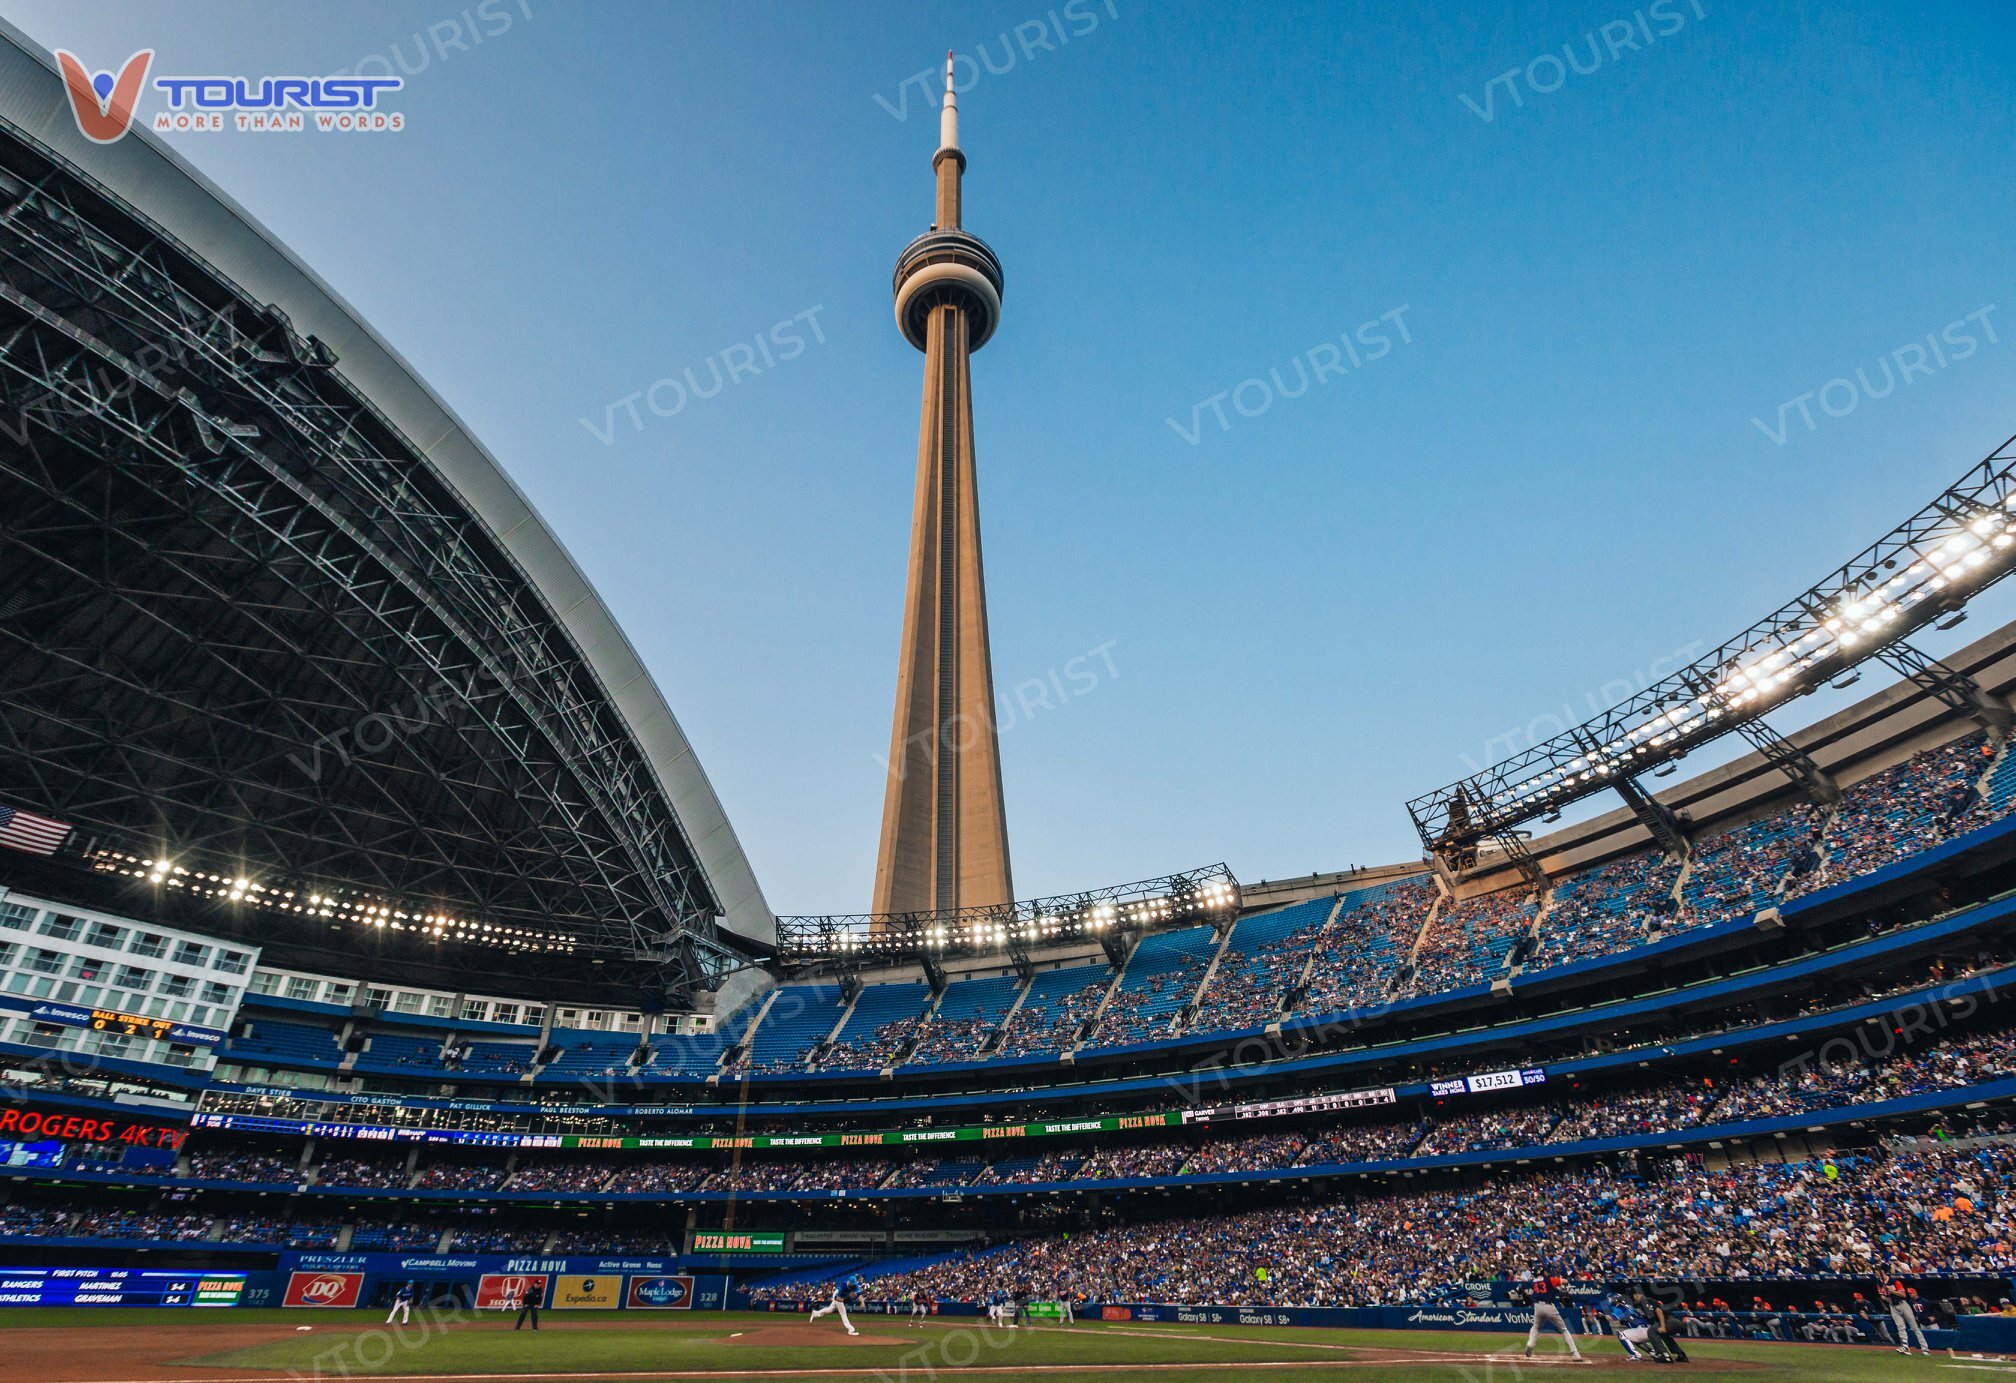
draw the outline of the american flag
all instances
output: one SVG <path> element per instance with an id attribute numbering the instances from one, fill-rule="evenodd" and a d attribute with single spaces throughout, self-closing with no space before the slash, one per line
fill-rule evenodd
<path id="1" fill-rule="evenodd" d="M 53 855 L 61 846 L 72 830 L 70 825 L 0 804 L 0 846 L 42 855 Z"/>

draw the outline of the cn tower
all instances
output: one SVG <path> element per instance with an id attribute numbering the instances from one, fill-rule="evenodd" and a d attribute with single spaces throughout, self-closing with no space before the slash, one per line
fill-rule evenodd
<path id="1" fill-rule="evenodd" d="M 892 741 L 873 903 L 876 914 L 924 913 L 1007 904 L 1012 895 L 985 602 L 969 369 L 970 355 L 989 341 L 999 321 L 1004 277 L 993 250 L 961 227 L 961 183 L 967 160 L 958 143 L 958 115 L 949 53 L 938 149 L 935 153 L 936 218 L 929 231 L 911 242 L 898 258 L 893 281 L 897 328 L 925 357 L 920 441 Z"/>

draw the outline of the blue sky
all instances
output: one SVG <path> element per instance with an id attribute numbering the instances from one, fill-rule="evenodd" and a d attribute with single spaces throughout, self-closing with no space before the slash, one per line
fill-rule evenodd
<path id="1" fill-rule="evenodd" d="M 463 416 L 540 508 L 623 622 L 697 747 L 776 909 L 844 912 L 868 902 L 895 675 L 921 368 L 889 317 L 894 256 L 930 220 L 935 119 L 918 81 L 951 48 L 962 54 L 967 223 L 1006 264 L 1004 324 L 973 369 L 995 662 L 1017 893 L 1048 893 L 1224 860 L 1248 880 L 1418 854 L 1402 802 L 1654 678 L 1778 604 L 1934 494 L 2008 435 L 2016 360 L 2015 12 L 2002 5 L 1382 4 L 563 4 L 547 0 L 301 6 L 0 0 L 31 37 L 108 67 L 152 45 L 158 73 L 407 72 L 396 137 L 193 135 L 170 140 L 347 297 Z M 690 368 L 703 390 L 740 343 L 767 365 L 662 417 L 622 401 Z M 1818 697 L 1785 712 L 1786 730 L 1829 709 Z"/>

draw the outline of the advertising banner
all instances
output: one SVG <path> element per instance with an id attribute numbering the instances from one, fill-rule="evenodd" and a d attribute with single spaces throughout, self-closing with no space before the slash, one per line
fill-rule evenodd
<path id="1" fill-rule="evenodd" d="M 693 1231 L 689 1251 L 696 1254 L 707 1253 L 784 1253 L 785 1237 L 784 1232 Z"/>
<path id="2" fill-rule="evenodd" d="M 552 1309 L 617 1309 L 622 1303 L 623 1278 L 619 1275 L 562 1275 L 555 1278 L 550 1305 Z"/>
<path id="3" fill-rule="evenodd" d="M 74 1110 L 20 1101 L 0 1110 L 0 1138 L 117 1144 L 144 1148 L 179 1149 L 186 1136 L 186 1129 L 159 1120 L 110 1111 L 99 1114 L 80 1114 Z"/>
<path id="4" fill-rule="evenodd" d="M 111 1010 L 45 1002 L 36 1004 L 29 1012 L 29 1016 L 38 1021 L 110 1032 L 120 1035 L 206 1046 L 217 1046 L 227 1034 L 223 1030 L 176 1022 L 162 1018 Z"/>
<path id="5" fill-rule="evenodd" d="M 365 1276 L 360 1272 L 295 1272 L 291 1273 L 282 1306 L 287 1307 L 350 1308 L 358 1305 Z"/>
<path id="6" fill-rule="evenodd" d="M 673 1309 L 692 1309 L 694 1302 L 694 1278 L 683 1275 L 639 1276 L 630 1278 L 626 1305 L 628 1309 L 668 1310 Z"/>
<path id="7" fill-rule="evenodd" d="M 479 1279 L 474 1304 L 476 1310 L 503 1310 L 507 1302 L 531 1302 L 544 1306 L 549 1278 L 545 1274 L 485 1273 Z"/>
<path id="8" fill-rule="evenodd" d="M 319 1251 L 290 1251 L 279 1254 L 279 1268 L 303 1272 L 359 1272 L 401 1277 L 456 1277 L 471 1280 L 484 1273 L 600 1276 L 642 1273 L 671 1273 L 678 1270 L 678 1260 L 672 1256 L 569 1255 L 392 1253 L 388 1252 L 339 1253 Z"/>

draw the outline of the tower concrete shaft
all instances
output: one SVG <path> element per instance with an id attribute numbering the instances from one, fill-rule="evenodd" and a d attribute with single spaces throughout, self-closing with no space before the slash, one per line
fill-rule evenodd
<path id="1" fill-rule="evenodd" d="M 925 368 L 916 484 L 891 752 L 872 910 L 878 914 L 933 912 L 1007 904 L 1013 899 L 995 714 L 983 571 L 969 370 L 970 354 L 988 340 L 999 318 L 1002 275 L 992 250 L 960 229 L 960 183 L 966 160 L 957 143 L 957 114 L 949 67 L 937 155 L 937 223 L 900 258 L 894 282 L 899 330 L 924 353 Z"/>

